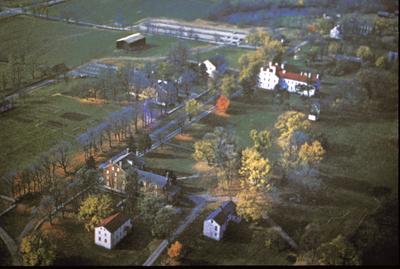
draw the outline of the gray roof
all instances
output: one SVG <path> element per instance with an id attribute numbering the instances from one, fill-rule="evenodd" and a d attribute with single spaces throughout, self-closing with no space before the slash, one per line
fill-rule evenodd
<path id="1" fill-rule="evenodd" d="M 147 183 L 154 184 L 160 187 L 161 188 L 165 187 L 167 183 L 167 178 L 164 176 L 159 175 L 149 172 L 137 169 L 138 174 L 139 176 L 139 180 Z"/>
<path id="2" fill-rule="evenodd" d="M 235 214 L 236 212 L 236 205 L 234 202 L 230 201 L 226 201 L 218 208 L 211 213 L 206 219 L 206 220 L 210 220 L 211 219 L 217 222 L 218 224 L 223 225 L 231 214 Z"/>

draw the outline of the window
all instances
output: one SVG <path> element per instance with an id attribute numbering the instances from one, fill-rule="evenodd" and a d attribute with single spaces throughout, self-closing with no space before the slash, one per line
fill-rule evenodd
<path id="1" fill-rule="evenodd" d="M 114 167 L 112 167 L 112 171 L 114 171 Z"/>
<path id="2" fill-rule="evenodd" d="M 119 170 L 121 169 L 117 168 L 117 172 L 119 172 Z"/>
<path id="3" fill-rule="evenodd" d="M 104 242 L 107 243 L 107 239 L 104 239 Z"/>
<path id="4" fill-rule="evenodd" d="M 109 174 L 109 170 L 107 170 L 107 174 Z"/>
<path id="5" fill-rule="evenodd" d="M 215 237 L 217 237 L 217 233 L 215 233 Z"/>
<path id="6" fill-rule="evenodd" d="M 215 225 L 215 231 L 219 230 L 218 229 L 217 225 L 216 227 Z"/>
<path id="7" fill-rule="evenodd" d="M 101 231 L 98 231 L 98 234 L 101 234 Z"/>
<path id="8" fill-rule="evenodd" d="M 115 177 L 117 177 L 117 173 L 115 173 Z"/>
<path id="9" fill-rule="evenodd" d="M 101 237 L 98 237 L 98 241 L 101 241 Z"/>

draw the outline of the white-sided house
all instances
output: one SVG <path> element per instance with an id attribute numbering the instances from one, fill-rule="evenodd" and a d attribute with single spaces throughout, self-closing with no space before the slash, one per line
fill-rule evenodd
<path id="1" fill-rule="evenodd" d="M 225 202 L 218 208 L 209 215 L 203 223 L 203 235 L 218 241 L 222 239 L 223 235 L 227 228 L 229 222 L 232 221 L 239 223 L 241 219 L 237 216 L 236 211 L 236 203 L 230 201 Z"/>
<path id="2" fill-rule="evenodd" d="M 335 27 L 330 30 L 330 38 L 335 39 L 341 39 L 342 37 L 340 29 L 340 27 L 341 26 L 337 25 Z"/>
<path id="3" fill-rule="evenodd" d="M 109 249 L 113 248 L 123 239 L 132 228 L 132 222 L 130 218 L 119 212 L 108 217 L 101 221 L 99 225 L 94 229 L 95 243 L 97 245 Z"/>
<path id="4" fill-rule="evenodd" d="M 260 72 L 258 76 L 258 87 L 269 90 L 275 90 L 277 86 L 290 92 L 295 93 L 306 96 L 313 96 L 320 87 L 319 74 L 314 74 L 302 72 L 300 74 L 287 71 L 284 64 L 278 65 L 278 63 L 273 64 L 270 61 L 268 67 L 261 67 Z M 303 90 L 300 88 L 308 88 L 307 90 Z M 309 87 L 300 87 L 303 85 Z"/>
<path id="5" fill-rule="evenodd" d="M 222 75 L 226 72 L 228 65 L 227 67 L 227 63 L 225 57 L 221 55 L 217 55 L 203 62 L 205 65 L 207 69 L 207 71 L 206 71 L 209 76 L 210 77 L 214 77 L 217 75 Z"/>

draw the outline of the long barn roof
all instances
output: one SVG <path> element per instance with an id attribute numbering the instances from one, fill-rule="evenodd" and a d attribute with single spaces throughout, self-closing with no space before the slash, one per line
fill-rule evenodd
<path id="1" fill-rule="evenodd" d="M 136 33 L 119 39 L 118 38 L 117 42 L 122 41 L 124 41 L 128 43 L 132 43 L 139 40 L 144 38 L 144 36 L 143 35 L 139 33 Z"/>

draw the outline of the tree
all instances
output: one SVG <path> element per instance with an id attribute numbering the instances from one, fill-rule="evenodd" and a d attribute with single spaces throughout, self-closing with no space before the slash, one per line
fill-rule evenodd
<path id="1" fill-rule="evenodd" d="M 67 181 L 63 178 L 57 178 L 52 185 L 49 190 L 49 195 L 51 198 L 51 202 L 53 202 L 54 207 L 56 210 L 59 206 L 62 212 L 62 217 L 64 217 L 65 209 L 66 208 L 62 205 L 66 200 L 68 197 L 68 185 Z"/>
<path id="2" fill-rule="evenodd" d="M 236 195 L 237 201 L 237 211 L 238 215 L 242 217 L 247 221 L 252 221 L 259 222 L 263 217 L 263 215 L 269 211 L 271 207 L 271 202 L 264 191 L 258 190 L 257 188 L 250 186 L 246 186 Z"/>
<path id="3" fill-rule="evenodd" d="M 318 262 L 318 264 L 323 265 L 360 265 L 361 263 L 360 256 L 358 252 L 351 243 L 347 241 L 343 235 L 339 235 L 330 242 L 322 244 L 316 251 Z"/>
<path id="4" fill-rule="evenodd" d="M 330 42 L 328 47 L 328 51 L 330 53 L 328 54 L 335 55 L 341 50 L 341 44 L 337 42 Z"/>
<path id="5" fill-rule="evenodd" d="M 198 83 L 204 87 L 208 86 L 207 85 L 208 79 L 209 76 L 207 72 L 207 68 L 205 64 L 203 63 L 202 62 L 199 66 L 198 71 L 198 75 L 197 77 Z"/>
<path id="6" fill-rule="evenodd" d="M 305 143 L 301 146 L 298 155 L 299 153 L 299 160 L 301 164 L 304 167 L 309 169 L 314 166 L 320 163 L 320 162 L 323 158 L 325 151 L 322 146 L 320 142 L 316 140 L 311 144 Z"/>
<path id="7" fill-rule="evenodd" d="M 206 133 L 202 140 L 195 142 L 195 150 L 193 157 L 198 161 L 207 161 L 209 165 L 218 169 L 219 178 L 228 183 L 236 176 L 239 164 L 239 152 L 237 144 L 237 138 L 233 129 L 220 127 L 216 127 L 212 133 Z"/>
<path id="8" fill-rule="evenodd" d="M 262 157 L 260 153 L 253 147 L 251 148 L 247 148 L 242 151 L 241 165 L 239 173 L 242 177 L 242 186 L 247 184 L 254 187 L 261 188 L 269 188 L 270 184 L 267 178 L 271 169 L 271 167 L 268 159 Z"/>
<path id="9" fill-rule="evenodd" d="M 80 207 L 79 212 L 79 218 L 85 221 L 85 229 L 88 231 L 92 231 L 97 224 L 103 219 L 111 214 L 113 210 L 112 207 L 112 201 L 110 195 L 89 195 L 89 197 L 83 201 Z"/>
<path id="10" fill-rule="evenodd" d="M 48 266 L 52 264 L 56 257 L 56 250 L 55 245 L 51 243 L 51 242 L 46 236 L 39 232 L 35 232 L 24 237 L 22 240 L 19 248 L 22 256 L 23 261 L 23 265 L 28 266 Z"/>
<path id="11" fill-rule="evenodd" d="M 258 131 L 254 129 L 250 131 L 250 137 L 252 140 L 254 144 L 254 148 L 261 154 L 264 156 L 266 156 L 268 150 L 270 149 L 271 145 L 271 135 L 269 131 L 268 130 Z"/>
<path id="12" fill-rule="evenodd" d="M 71 145 L 69 142 L 63 141 L 55 148 L 56 158 L 60 167 L 63 169 L 65 175 L 68 175 L 67 168 L 69 164 L 69 152 L 71 149 Z"/>
<path id="13" fill-rule="evenodd" d="M 374 55 L 370 47 L 366 46 L 360 46 L 357 50 L 356 55 L 364 61 L 367 62 L 373 61 Z"/>
<path id="14" fill-rule="evenodd" d="M 158 65 L 157 70 L 157 72 L 162 80 L 167 80 L 171 79 L 174 74 L 174 66 L 169 62 L 162 62 Z"/>
<path id="15" fill-rule="evenodd" d="M 279 252 L 280 252 L 286 249 L 287 248 L 287 244 L 285 240 L 282 237 L 276 230 L 272 228 L 268 228 L 265 234 L 266 238 L 265 245 L 267 248 L 275 250 Z"/>
<path id="16" fill-rule="evenodd" d="M 197 100 L 193 99 L 189 99 L 185 104 L 185 110 L 188 116 L 189 121 L 191 121 L 194 115 L 195 116 L 200 110 L 201 105 Z"/>
<path id="17" fill-rule="evenodd" d="M 229 99 L 226 96 L 222 95 L 217 99 L 216 106 L 216 110 L 219 112 L 224 113 L 228 110 L 230 103 Z"/>
<path id="18" fill-rule="evenodd" d="M 304 113 L 293 111 L 287 111 L 279 116 L 277 121 L 275 124 L 275 128 L 279 129 L 280 135 L 280 139 L 282 139 L 289 136 L 292 132 L 297 131 L 306 131 L 311 127 L 310 123 L 307 119 L 306 115 Z"/>
<path id="19" fill-rule="evenodd" d="M 131 168 L 126 171 L 126 182 L 125 191 L 127 196 L 126 203 L 126 208 L 125 208 L 128 213 L 133 214 L 134 210 L 137 208 L 137 204 L 140 196 L 140 186 L 139 177 L 137 172 L 136 169 Z"/>
<path id="20" fill-rule="evenodd" d="M 129 151 L 134 152 L 136 152 L 137 148 L 137 145 L 135 137 L 132 135 L 130 135 L 127 140 L 127 145 L 129 149 Z"/>
<path id="21" fill-rule="evenodd" d="M 55 208 L 55 202 L 53 197 L 49 195 L 46 195 L 42 197 L 38 210 L 41 216 L 42 215 L 46 215 L 49 220 L 50 226 L 52 223 L 52 215 L 53 211 Z"/>
<path id="22" fill-rule="evenodd" d="M 183 256 L 183 246 L 179 241 L 176 241 L 168 248 L 167 253 L 168 257 L 164 263 L 163 265 L 172 266 L 177 266 L 181 265 L 181 260 Z"/>
<path id="23" fill-rule="evenodd" d="M 187 66 L 187 62 L 189 58 L 189 51 L 188 47 L 183 44 L 182 42 L 178 42 L 178 43 L 173 45 L 168 53 L 167 57 L 167 61 L 173 66 L 175 74 L 179 73 L 178 74 L 183 72 Z"/>
<path id="24" fill-rule="evenodd" d="M 139 134 L 138 132 L 137 145 L 137 149 L 141 152 L 145 152 L 145 151 L 150 149 L 152 145 L 152 141 L 150 136 L 148 132 L 140 132 Z"/>
<path id="25" fill-rule="evenodd" d="M 169 257 L 173 259 L 177 259 L 181 257 L 182 253 L 183 246 L 179 241 L 175 241 L 168 249 L 167 253 Z"/>
<path id="26" fill-rule="evenodd" d="M 174 210 L 171 208 L 164 207 L 160 209 L 159 209 L 155 216 L 152 226 L 152 235 L 158 238 L 162 238 L 167 237 L 169 236 L 172 230 L 174 225 L 173 221 L 174 217 Z"/>
<path id="27" fill-rule="evenodd" d="M 236 83 L 235 77 L 231 75 L 227 75 L 222 78 L 221 87 L 221 95 L 225 96 L 229 98 L 231 95 L 235 90 L 237 88 Z"/>
<path id="28" fill-rule="evenodd" d="M 196 75 L 193 71 L 189 69 L 184 71 L 179 80 L 180 83 L 183 87 L 185 91 L 186 96 L 189 97 L 190 89 L 190 88 L 195 81 L 196 79 Z"/>
<path id="29" fill-rule="evenodd" d="M 154 193 L 146 193 L 143 198 L 139 201 L 139 206 L 140 216 L 143 221 L 147 224 L 152 225 L 150 224 L 154 223 L 154 219 L 158 211 L 163 207 L 164 207 L 165 203 L 164 199 L 160 196 Z"/>
<path id="30" fill-rule="evenodd" d="M 375 62 L 375 66 L 379 68 L 386 69 L 388 66 L 389 65 L 388 60 L 386 55 L 381 55 L 383 56 L 378 57 Z"/>

